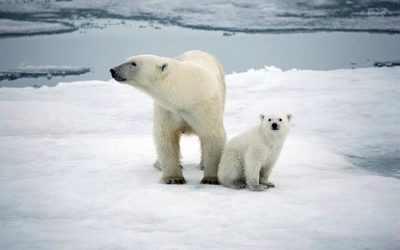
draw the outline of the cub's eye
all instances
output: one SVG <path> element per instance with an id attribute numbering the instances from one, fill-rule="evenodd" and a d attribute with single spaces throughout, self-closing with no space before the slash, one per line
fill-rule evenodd
<path id="1" fill-rule="evenodd" d="M 279 119 L 280 123 L 282 120 L 280 117 Z"/>
<path id="2" fill-rule="evenodd" d="M 271 119 L 271 118 L 269 118 L 268 120 L 270 123 Z"/>
<path id="3" fill-rule="evenodd" d="M 131 63 L 132 66 L 136 66 L 136 63 L 134 62 Z"/>

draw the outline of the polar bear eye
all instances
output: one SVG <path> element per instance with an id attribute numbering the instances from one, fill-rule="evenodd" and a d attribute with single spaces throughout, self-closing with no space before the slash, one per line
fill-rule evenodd
<path id="1" fill-rule="evenodd" d="M 282 122 L 282 120 L 283 119 L 279 118 L 279 121 Z"/>
<path id="2" fill-rule="evenodd" d="M 271 118 L 269 118 L 268 120 L 270 123 L 271 119 Z"/>
<path id="3" fill-rule="evenodd" d="M 131 63 L 132 66 L 136 66 L 136 63 L 134 62 Z"/>

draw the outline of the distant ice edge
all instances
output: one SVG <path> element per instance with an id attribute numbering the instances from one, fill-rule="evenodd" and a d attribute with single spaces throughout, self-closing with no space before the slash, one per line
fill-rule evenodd
<path id="1" fill-rule="evenodd" d="M 87 73 L 91 71 L 91 69 L 87 67 L 60 66 L 32 66 L 26 65 L 13 69 L 4 71 L 0 71 L 0 81 L 5 80 L 14 80 L 22 78 L 31 78 L 46 77 L 50 79 L 55 76 L 79 75 Z"/>
<path id="2" fill-rule="evenodd" d="M 66 33 L 78 30 L 80 28 L 75 25 L 71 23 L 59 20 L 45 20 L 41 19 L 37 20 L 28 18 L 18 19 L 6 19 L 0 18 L 0 38 L 24 36 L 43 35 L 55 34 Z"/>

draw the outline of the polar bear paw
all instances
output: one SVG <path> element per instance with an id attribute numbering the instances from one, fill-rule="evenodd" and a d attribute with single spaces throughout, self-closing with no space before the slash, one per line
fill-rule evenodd
<path id="1" fill-rule="evenodd" d="M 201 181 L 202 184 L 207 184 L 218 185 L 219 183 L 217 177 L 211 176 L 204 176 L 202 180 Z"/>
<path id="2" fill-rule="evenodd" d="M 168 184 L 177 184 L 179 185 L 184 184 L 186 183 L 186 179 L 185 181 L 184 177 L 168 177 L 164 179 L 165 183 Z"/>

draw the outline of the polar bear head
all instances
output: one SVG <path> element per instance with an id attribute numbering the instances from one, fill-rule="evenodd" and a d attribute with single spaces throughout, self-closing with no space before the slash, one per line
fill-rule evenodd
<path id="1" fill-rule="evenodd" d="M 285 135 L 287 134 L 289 130 L 289 126 L 292 119 L 292 115 L 287 113 L 268 113 L 259 115 L 262 129 L 267 135 L 276 136 L 281 135 Z"/>
<path id="2" fill-rule="evenodd" d="M 126 84 L 146 90 L 156 87 L 160 82 L 163 77 L 168 74 L 171 64 L 173 64 L 173 59 L 167 58 L 151 55 L 140 55 L 138 56 L 134 56 L 127 58 L 125 62 L 115 67 L 110 69 L 111 76 L 117 81 Z"/>

